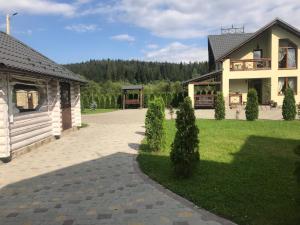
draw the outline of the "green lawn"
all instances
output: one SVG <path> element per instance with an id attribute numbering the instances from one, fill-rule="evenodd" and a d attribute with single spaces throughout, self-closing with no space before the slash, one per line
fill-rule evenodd
<path id="1" fill-rule="evenodd" d="M 200 130 L 200 154 L 201 160 L 196 172 L 189 180 L 176 179 L 173 175 L 169 159 L 170 148 L 160 153 L 152 153 L 141 151 L 138 158 L 141 169 L 152 178 L 171 190 L 192 201 L 199 206 L 242 225 L 273 225 L 277 224 L 288 225 L 300 225 L 300 185 L 297 181 L 296 171 L 296 162 L 300 162 L 300 156 L 295 153 L 300 151 L 300 121 L 257 121 L 253 122 L 232 120 L 217 121 L 213 120 L 198 120 L 197 124 Z M 176 132 L 174 121 L 167 121 L 167 143 L 169 147 Z"/>
<path id="2" fill-rule="evenodd" d="M 96 110 L 88 109 L 84 109 L 82 112 L 82 114 L 91 114 L 104 113 L 109 112 L 116 111 L 116 109 L 94 109 Z"/>

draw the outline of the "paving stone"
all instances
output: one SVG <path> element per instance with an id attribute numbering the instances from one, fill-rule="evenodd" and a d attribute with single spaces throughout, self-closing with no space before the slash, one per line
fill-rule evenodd
<path id="1" fill-rule="evenodd" d="M 145 208 L 148 209 L 152 209 L 153 207 L 153 205 L 152 204 L 149 204 L 145 205 Z"/>
<path id="2" fill-rule="evenodd" d="M 99 220 L 106 219 L 110 219 L 112 216 L 112 214 L 98 214 L 97 219 Z"/>
<path id="3" fill-rule="evenodd" d="M 126 209 L 125 208 L 124 213 L 129 214 L 135 214 L 139 211 L 136 209 Z"/>
<path id="4" fill-rule="evenodd" d="M 164 201 L 158 201 L 157 200 L 156 205 L 158 205 L 160 206 L 164 204 Z"/>
<path id="5" fill-rule="evenodd" d="M 43 213 L 48 211 L 48 209 L 46 208 L 36 208 L 35 210 L 34 208 L 34 213 Z"/>
<path id="6" fill-rule="evenodd" d="M 173 225 L 188 225 L 190 224 L 186 221 L 175 221 L 174 220 Z"/>
<path id="7" fill-rule="evenodd" d="M 13 212 L 11 213 L 10 213 L 6 216 L 7 218 L 16 217 L 19 215 L 17 212 Z"/>
<path id="8" fill-rule="evenodd" d="M 72 225 L 74 222 L 74 220 L 70 220 L 72 219 L 68 220 L 65 220 L 62 225 Z"/>
<path id="9" fill-rule="evenodd" d="M 57 209 L 58 209 L 62 207 L 62 205 L 61 204 L 57 204 L 53 207 Z"/>

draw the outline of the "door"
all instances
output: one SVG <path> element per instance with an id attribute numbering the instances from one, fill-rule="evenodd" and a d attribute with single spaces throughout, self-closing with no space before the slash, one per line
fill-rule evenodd
<path id="1" fill-rule="evenodd" d="M 61 82 L 60 85 L 61 104 L 62 118 L 62 125 L 63 131 L 72 127 L 71 110 L 71 100 L 70 89 L 70 85 L 69 83 Z"/>
<path id="2" fill-rule="evenodd" d="M 262 79 L 252 79 L 248 81 L 248 89 L 251 89 L 252 88 L 256 90 L 258 97 L 258 103 L 261 104 L 262 104 Z"/>

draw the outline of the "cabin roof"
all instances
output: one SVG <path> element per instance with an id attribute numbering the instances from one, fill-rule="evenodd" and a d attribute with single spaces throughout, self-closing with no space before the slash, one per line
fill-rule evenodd
<path id="1" fill-rule="evenodd" d="M 122 90 L 142 90 L 143 89 L 143 85 L 131 85 L 129 86 L 124 86 L 123 85 Z"/>
<path id="2" fill-rule="evenodd" d="M 58 64 L 48 58 L 15 38 L 3 32 L 0 32 L 0 64 L 8 68 L 18 70 L 54 77 L 64 79 L 72 80 L 82 82 L 86 82 L 86 79 L 79 75 L 72 72 L 61 65 Z"/>

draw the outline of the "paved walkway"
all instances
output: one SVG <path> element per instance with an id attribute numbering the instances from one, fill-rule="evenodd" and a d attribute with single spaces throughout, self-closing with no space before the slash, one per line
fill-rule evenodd
<path id="1" fill-rule="evenodd" d="M 171 193 L 148 179 L 140 173 L 135 162 L 136 150 L 143 136 L 143 126 L 145 110 L 127 110 L 103 114 L 85 116 L 84 121 L 89 123 L 89 127 L 80 130 L 67 135 L 60 139 L 45 145 L 34 151 L 21 156 L 10 163 L 0 165 L 0 225 L 94 225 L 98 224 L 115 225 L 157 225 L 161 224 L 172 225 L 208 225 L 233 224 L 203 210 L 192 208 L 190 203 Z"/>

